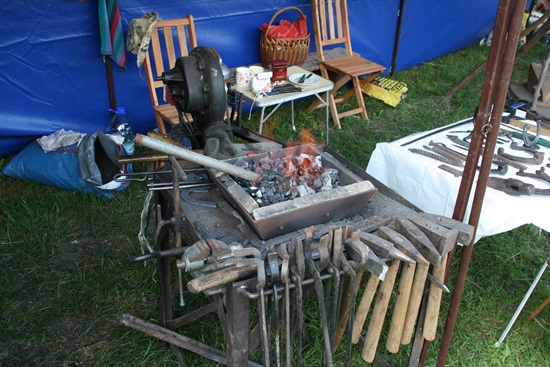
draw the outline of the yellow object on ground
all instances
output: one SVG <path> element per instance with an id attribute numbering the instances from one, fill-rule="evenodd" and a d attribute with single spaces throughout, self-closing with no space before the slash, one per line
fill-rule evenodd
<path id="1" fill-rule="evenodd" d="M 363 92 L 368 95 L 383 101 L 385 103 L 394 107 L 396 107 L 400 100 L 404 98 L 404 94 L 408 89 L 405 83 L 389 79 L 388 77 L 377 77 L 371 82 L 364 86 Z"/>

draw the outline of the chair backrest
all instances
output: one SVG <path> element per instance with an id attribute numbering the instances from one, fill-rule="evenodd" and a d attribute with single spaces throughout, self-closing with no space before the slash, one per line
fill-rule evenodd
<path id="1" fill-rule="evenodd" d="M 313 19 L 318 59 L 324 62 L 324 47 L 338 45 L 344 45 L 347 55 L 353 55 L 349 31 L 348 17 L 347 0 L 312 0 L 313 15 Z"/>
<path id="2" fill-rule="evenodd" d="M 160 20 L 156 23 L 156 27 L 152 34 L 150 43 L 148 53 L 145 59 L 145 70 L 152 102 L 154 106 L 159 106 L 158 92 L 164 88 L 163 82 L 156 79 L 164 72 L 174 67 L 177 59 L 183 56 L 187 56 L 192 49 L 198 46 L 195 31 L 193 16 L 189 14 L 184 18 L 172 20 Z"/>

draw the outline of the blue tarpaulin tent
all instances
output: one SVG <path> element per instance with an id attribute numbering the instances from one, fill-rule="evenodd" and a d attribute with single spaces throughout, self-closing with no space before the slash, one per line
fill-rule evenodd
<path id="1" fill-rule="evenodd" d="M 3 18 L 0 22 L 0 90 L 2 102 L 0 108 L 0 158 L 17 152 L 35 138 L 63 129 L 87 133 L 106 130 L 110 121 L 108 88 L 104 61 L 100 49 L 101 45 L 98 12 L 98 0 L 38 1 L 21 0 L 4 2 L 0 5 Z M 309 30 L 313 31 L 311 20 L 311 4 L 309 0 L 252 1 L 248 0 L 216 1 L 212 0 L 119 0 L 118 4 L 124 36 L 132 19 L 139 18 L 149 11 L 157 11 L 160 19 L 179 18 L 191 13 L 195 19 L 198 42 L 202 45 L 215 48 L 230 68 L 259 62 L 260 25 L 268 22 L 276 11 L 286 6 L 298 6 L 308 17 Z M 498 0 L 442 0 L 438 1 L 408 0 L 404 7 L 395 71 L 407 69 L 472 45 L 488 35 L 493 27 Z M 401 0 L 348 0 L 351 33 L 354 51 L 389 68 L 392 64 Z M 125 70 L 113 63 L 113 73 L 117 105 L 125 107 L 137 131 L 143 133 L 156 127 L 143 70 L 137 69 L 135 56 L 128 51 Z M 310 51 L 316 51 L 313 37 Z"/>

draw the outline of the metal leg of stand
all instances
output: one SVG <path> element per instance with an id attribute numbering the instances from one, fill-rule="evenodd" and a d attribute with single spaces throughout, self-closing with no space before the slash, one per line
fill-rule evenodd
<path id="1" fill-rule="evenodd" d="M 495 344 L 495 347 L 500 347 L 500 346 L 506 337 L 508 333 L 512 327 L 527 301 L 544 273 L 550 262 L 550 257 L 546 259 L 546 260 L 524 297 L 511 319 L 508 324 L 504 331 L 498 340 Z"/>
<path id="2" fill-rule="evenodd" d="M 329 141 L 329 101 L 328 103 L 329 97 L 329 92 L 328 90 L 325 94 L 325 106 L 326 132 L 326 144 L 328 147 Z"/>
<path id="3" fill-rule="evenodd" d="M 316 98 L 325 106 L 325 116 L 326 132 L 325 143 L 328 147 L 329 141 L 329 92 L 328 90 L 326 93 L 325 91 L 325 99 L 322 98 L 319 94 L 315 94 Z"/>
<path id="4" fill-rule="evenodd" d="M 227 331 L 228 337 L 226 341 L 227 345 L 227 363 L 228 367 L 232 367 L 247 366 L 249 354 L 249 332 L 248 332 L 250 309 L 250 302 L 248 298 L 238 291 L 238 287 L 232 283 L 227 285 L 226 299 L 227 315 Z"/>

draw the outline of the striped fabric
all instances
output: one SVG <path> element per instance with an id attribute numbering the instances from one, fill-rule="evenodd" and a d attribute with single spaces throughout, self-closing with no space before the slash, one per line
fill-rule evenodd
<path id="1" fill-rule="evenodd" d="M 110 56 L 120 67 L 125 68 L 126 56 L 125 51 L 124 38 L 117 0 L 98 0 L 99 23 L 100 27 L 101 45 L 101 54 Z"/>

